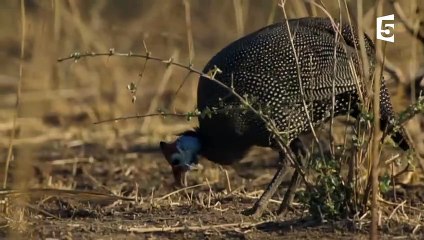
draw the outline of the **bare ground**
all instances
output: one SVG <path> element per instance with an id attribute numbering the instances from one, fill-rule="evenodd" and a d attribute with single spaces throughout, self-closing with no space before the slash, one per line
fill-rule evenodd
<path id="1" fill-rule="evenodd" d="M 245 216 L 242 211 L 251 207 L 271 178 L 277 163 L 277 154 L 265 149 L 254 149 L 251 154 L 238 165 L 224 168 L 203 160 L 203 169 L 193 172 L 189 176 L 189 187 L 182 189 L 174 188 L 170 168 L 157 149 L 154 138 L 149 143 L 139 144 L 144 138 L 136 138 L 137 134 L 132 133 L 116 139 L 109 147 L 99 141 L 95 143 L 73 140 L 56 139 L 32 145 L 31 150 L 32 161 L 30 167 L 30 185 L 19 191 L 2 191 L 4 216 L 0 218 L 2 226 L 0 236 L 5 237 L 15 233 L 20 237 L 40 239 L 52 238 L 57 239 L 201 239 L 258 239 L 262 238 L 275 239 L 314 239 L 318 238 L 331 239 L 368 239 L 368 214 L 354 224 L 349 220 L 334 221 L 322 223 L 312 219 L 302 204 L 296 202 L 293 211 L 279 217 L 274 215 L 283 191 L 270 202 L 268 211 L 260 218 Z M 392 205 L 382 204 L 384 220 L 381 228 L 384 238 L 421 238 L 424 232 L 420 225 L 422 220 L 419 208 L 415 211 L 408 209 L 408 204 L 399 208 L 400 199 Z M 18 148 L 17 153 L 25 154 L 25 150 Z M 64 132 L 71 130 L 55 129 Z M 11 164 L 13 172 L 15 164 Z M 386 218 L 392 213 L 392 218 Z"/>

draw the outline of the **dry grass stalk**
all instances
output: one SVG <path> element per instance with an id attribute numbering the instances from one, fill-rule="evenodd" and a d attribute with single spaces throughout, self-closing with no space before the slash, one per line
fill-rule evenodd
<path id="1" fill-rule="evenodd" d="M 171 79 L 173 72 L 174 67 L 171 65 L 166 68 L 166 69 L 160 82 L 156 92 L 151 101 L 147 112 L 153 112 L 158 109 L 160 101 L 161 98 L 168 85 L 170 79 Z M 144 132 L 148 131 L 152 118 L 145 118 L 143 121 L 141 128 L 141 131 Z M 171 59 L 176 60 L 178 60 L 179 56 L 179 50 L 175 50 L 173 54 L 172 55 Z"/>
<path id="2" fill-rule="evenodd" d="M 244 33 L 244 20 L 243 5 L 243 1 L 239 0 L 233 0 L 234 12 L 236 23 L 237 34 L 240 38 Z"/>
<path id="3" fill-rule="evenodd" d="M 370 239 L 374 240 L 378 239 L 378 227 L 380 224 L 379 218 L 379 214 L 378 195 L 380 191 L 379 186 L 379 173 L 380 151 L 380 139 L 381 135 L 380 124 L 380 95 L 381 83 L 383 76 L 384 57 L 385 57 L 384 51 L 381 41 L 376 41 L 375 46 L 377 52 L 383 52 L 383 63 L 377 63 L 374 76 L 373 83 L 373 129 L 372 138 L 373 140 L 371 148 L 372 154 L 371 162 L 372 160 L 371 175 L 372 188 L 371 209 L 371 224 Z M 381 16 L 382 10 L 382 5 L 383 1 L 380 0 L 377 5 L 376 10 L 376 16 Z"/>
<path id="4" fill-rule="evenodd" d="M 12 159 L 13 143 L 15 138 L 16 130 L 16 123 L 20 104 L 21 92 L 23 73 L 23 65 L 25 50 L 26 27 L 25 5 L 23 0 L 20 1 L 21 9 L 21 40 L 20 53 L 19 76 L 17 86 L 17 96 L 15 105 L 15 109 L 12 121 L 12 126 L 11 135 L 9 141 L 7 157 L 4 169 L 3 189 L 7 187 L 9 170 L 9 166 Z"/>
<path id="5" fill-rule="evenodd" d="M 219 230 L 232 229 L 230 230 L 241 229 L 246 229 L 253 228 L 261 224 L 265 223 L 265 221 L 261 221 L 259 222 L 245 222 L 235 223 L 221 224 L 213 225 L 193 226 L 189 226 L 173 227 L 169 226 L 159 227 L 131 227 L 127 229 L 125 229 L 129 232 L 143 233 L 166 232 L 192 231 L 200 231 Z"/>
<path id="6" fill-rule="evenodd" d="M 157 198 L 154 199 L 157 201 L 163 200 L 171 196 L 187 190 L 192 189 L 199 187 L 206 186 L 209 184 L 207 183 L 201 183 L 203 184 L 192 185 L 194 186 L 189 186 L 182 188 L 179 189 L 165 195 L 161 197 Z"/>
<path id="7" fill-rule="evenodd" d="M 111 199 L 127 201 L 134 201 L 135 198 L 126 197 L 94 191 L 87 191 L 67 189 L 61 189 L 53 188 L 55 189 L 43 188 L 32 188 L 24 190 L 0 190 L 0 197 L 18 197 L 28 196 L 36 198 L 46 196 L 56 196 L 73 198 L 78 199 L 82 201 L 84 200 L 103 199 Z"/>

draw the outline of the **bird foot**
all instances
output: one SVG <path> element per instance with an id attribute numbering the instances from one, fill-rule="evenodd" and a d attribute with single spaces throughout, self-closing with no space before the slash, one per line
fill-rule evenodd
<path id="1" fill-rule="evenodd" d="M 289 205 L 283 205 L 285 206 L 281 206 L 278 211 L 277 213 L 278 217 L 284 217 L 289 211 L 294 212 L 295 210 L 295 208 L 293 206 Z"/>
<path id="2" fill-rule="evenodd" d="M 253 207 L 246 209 L 242 211 L 242 214 L 246 216 L 252 216 L 253 218 L 257 218 L 261 217 L 261 216 L 263 212 L 264 211 L 260 209 L 256 206 L 253 206 Z"/>

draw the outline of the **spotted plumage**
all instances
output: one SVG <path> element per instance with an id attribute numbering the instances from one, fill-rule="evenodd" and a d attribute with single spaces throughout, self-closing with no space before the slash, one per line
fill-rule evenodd
<path id="1" fill-rule="evenodd" d="M 270 118 L 274 120 L 280 131 L 286 134 L 289 140 L 310 129 L 309 118 L 315 127 L 332 116 L 333 106 L 332 96 L 335 96 L 334 116 L 350 113 L 354 115 L 358 115 L 358 87 L 365 93 L 358 53 L 359 45 L 357 38 L 350 25 L 345 24 L 340 26 L 324 18 L 304 18 L 287 21 L 288 23 L 296 52 L 295 56 L 286 22 L 282 22 L 263 28 L 232 43 L 213 57 L 205 67 L 204 72 L 209 72 L 217 66 L 222 72 L 214 77 L 233 89 L 241 96 L 252 96 L 262 106 L 268 105 Z M 240 155 L 251 145 L 272 146 L 272 139 L 262 120 L 250 112 L 234 111 L 209 118 L 199 119 L 199 133 L 212 149 L 206 153 L 228 148 L 227 143 L 238 142 L 238 149 L 234 146 L 234 150 L 240 150 Z M 198 107 L 200 111 L 213 106 L 218 107 L 220 99 L 227 105 L 239 106 L 239 101 L 222 87 L 206 78 L 200 78 L 198 89 Z M 381 93 L 381 117 L 383 126 L 387 126 L 393 116 L 389 95 L 383 81 Z M 371 40 L 365 35 L 365 46 L 370 65 L 369 73 L 373 72 L 375 61 L 375 50 Z M 210 153 L 212 161 L 224 163 L 233 161 L 233 153 L 227 158 Z M 402 137 L 397 136 L 398 142 L 404 150 L 409 147 Z"/>

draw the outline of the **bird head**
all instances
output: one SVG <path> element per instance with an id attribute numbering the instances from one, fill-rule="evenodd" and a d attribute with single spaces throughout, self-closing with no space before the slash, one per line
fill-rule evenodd
<path id="1" fill-rule="evenodd" d="M 175 181 L 177 185 L 184 186 L 185 184 L 184 180 L 186 172 L 195 168 L 198 162 L 198 155 L 200 151 L 201 147 L 200 140 L 194 131 L 189 131 L 182 134 L 173 142 L 168 143 L 161 141 L 160 144 L 161 151 L 168 162 L 171 165 Z"/>

